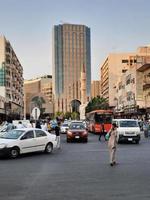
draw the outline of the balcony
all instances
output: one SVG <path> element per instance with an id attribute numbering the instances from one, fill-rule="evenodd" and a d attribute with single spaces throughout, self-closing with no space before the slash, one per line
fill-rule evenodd
<path id="1" fill-rule="evenodd" d="M 148 57 L 143 57 L 142 56 L 141 65 L 137 67 L 137 69 L 139 72 L 143 72 L 147 70 L 148 68 L 149 70 L 150 64 L 150 56 L 146 56 Z"/>
<path id="2" fill-rule="evenodd" d="M 150 81 L 148 82 L 143 84 L 143 90 L 145 90 L 150 89 Z"/>

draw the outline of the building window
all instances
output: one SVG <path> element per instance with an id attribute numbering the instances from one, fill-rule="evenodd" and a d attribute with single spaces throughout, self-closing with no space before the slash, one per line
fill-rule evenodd
<path id="1" fill-rule="evenodd" d="M 131 74 L 129 74 L 126 78 L 126 85 L 127 85 L 131 83 Z"/>
<path id="2" fill-rule="evenodd" d="M 123 63 L 128 63 L 128 60 L 127 59 L 123 59 L 122 62 Z"/>
<path id="3" fill-rule="evenodd" d="M 3 66 L 0 70 L 0 86 L 5 86 L 5 68 Z"/>

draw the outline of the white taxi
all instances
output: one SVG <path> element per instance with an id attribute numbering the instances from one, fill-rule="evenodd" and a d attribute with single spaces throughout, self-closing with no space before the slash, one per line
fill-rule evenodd
<path id="1" fill-rule="evenodd" d="M 0 155 L 7 155 L 11 157 L 11 158 L 15 158 L 19 156 L 21 154 L 28 153 L 32 152 L 43 151 L 46 153 L 52 153 L 53 149 L 55 148 L 57 144 L 56 140 L 56 136 L 40 129 L 32 128 L 26 128 L 22 129 L 14 129 L 5 133 L 5 134 L 0 135 Z"/>

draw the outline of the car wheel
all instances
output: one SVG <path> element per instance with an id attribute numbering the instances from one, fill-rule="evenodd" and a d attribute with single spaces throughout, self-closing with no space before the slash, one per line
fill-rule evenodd
<path id="1" fill-rule="evenodd" d="M 48 143 L 45 148 L 45 153 L 49 154 L 52 153 L 53 149 L 53 147 L 52 143 Z"/>
<path id="2" fill-rule="evenodd" d="M 11 158 L 17 158 L 19 156 L 20 152 L 18 148 L 16 147 L 14 147 L 10 150 L 9 155 Z"/>
<path id="3" fill-rule="evenodd" d="M 87 143 L 88 141 L 87 137 L 85 140 L 84 138 L 84 143 Z"/>

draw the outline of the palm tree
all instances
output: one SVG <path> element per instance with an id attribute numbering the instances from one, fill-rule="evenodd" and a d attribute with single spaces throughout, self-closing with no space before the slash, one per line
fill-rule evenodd
<path id="1" fill-rule="evenodd" d="M 89 112 L 94 111 L 92 110 L 103 109 L 109 109 L 109 105 L 107 99 L 106 99 L 102 97 L 98 96 L 93 98 L 92 98 L 90 102 L 88 104 L 86 108 L 86 113 Z"/>
<path id="2" fill-rule="evenodd" d="M 34 103 L 34 106 L 38 107 L 40 110 L 42 115 L 45 111 L 45 107 L 44 109 L 42 106 L 45 102 L 44 98 L 39 96 L 36 96 L 32 98 L 32 102 Z"/>

